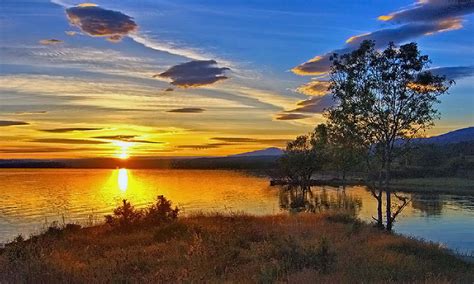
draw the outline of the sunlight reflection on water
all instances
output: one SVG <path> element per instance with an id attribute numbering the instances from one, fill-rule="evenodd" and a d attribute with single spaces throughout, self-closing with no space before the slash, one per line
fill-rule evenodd
<path id="1" fill-rule="evenodd" d="M 208 212 L 243 212 L 259 215 L 279 213 L 284 205 L 278 188 L 269 186 L 268 179 L 234 171 L 172 170 L 132 170 L 123 168 L 114 170 L 98 169 L 0 169 L 0 179 L 2 183 L 2 203 L 0 207 L 0 243 L 10 240 L 20 233 L 27 237 L 54 221 L 78 222 L 84 224 L 91 220 L 102 222 L 104 214 L 109 214 L 124 198 L 139 208 L 154 202 L 157 195 L 164 195 L 181 208 L 183 215 L 201 211 Z M 412 201 L 398 218 L 394 228 L 396 232 L 443 243 L 449 247 L 468 252 L 474 250 L 474 197 L 416 193 L 410 195 Z M 364 187 L 351 187 L 344 193 L 361 204 L 356 208 L 360 218 L 371 223 L 375 212 L 376 201 Z M 315 204 L 319 207 L 327 202 L 339 204 L 338 195 L 342 191 L 331 187 L 314 187 L 311 192 L 319 199 Z"/>
<path id="2" fill-rule="evenodd" d="M 124 168 L 118 170 L 118 181 L 117 181 L 119 189 L 123 192 L 124 192 L 127 190 L 128 184 L 128 170 Z"/>

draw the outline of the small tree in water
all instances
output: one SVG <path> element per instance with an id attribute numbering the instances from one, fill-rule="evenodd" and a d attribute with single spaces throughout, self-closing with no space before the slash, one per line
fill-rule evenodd
<path id="1" fill-rule="evenodd" d="M 361 144 L 365 146 L 372 159 L 368 164 L 369 168 L 378 171 L 378 192 L 373 192 L 379 203 L 377 222 L 378 226 L 383 227 L 382 205 L 382 190 L 386 190 L 386 229 L 391 230 L 396 213 L 392 214 L 391 210 L 390 175 L 391 166 L 397 150 L 400 150 L 407 146 L 409 140 L 432 125 L 439 114 L 434 105 L 439 103 L 438 97 L 446 92 L 453 82 L 439 76 L 434 75 L 427 70 L 429 62 L 428 56 L 420 54 L 416 43 L 411 43 L 397 47 L 392 43 L 384 50 L 376 51 L 374 41 L 363 41 L 359 49 L 341 56 L 335 54 L 332 58 L 333 63 L 330 75 L 330 90 L 338 104 L 327 111 L 327 117 L 330 124 L 336 126 L 340 129 L 350 129 Z"/>

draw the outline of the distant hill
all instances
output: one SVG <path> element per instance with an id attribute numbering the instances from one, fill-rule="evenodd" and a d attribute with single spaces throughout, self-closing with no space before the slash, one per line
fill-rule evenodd
<path id="1" fill-rule="evenodd" d="M 283 150 L 279 148 L 274 147 L 270 147 L 265 149 L 248 152 L 233 155 L 227 156 L 230 157 L 255 157 L 270 156 L 277 157 L 282 155 L 283 154 Z"/>
<path id="2" fill-rule="evenodd" d="M 413 142 L 425 144 L 448 144 L 464 142 L 474 141 L 474 127 L 470 127 L 466 128 L 460 129 L 453 131 L 444 134 L 427 138 L 419 138 L 414 140 Z"/>

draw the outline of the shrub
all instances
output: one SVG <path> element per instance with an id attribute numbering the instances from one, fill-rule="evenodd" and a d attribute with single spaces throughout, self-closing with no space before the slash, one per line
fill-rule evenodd
<path id="1" fill-rule="evenodd" d="M 179 211 L 178 207 L 172 208 L 172 202 L 166 199 L 163 195 L 158 195 L 157 202 L 142 210 L 137 210 L 131 203 L 124 199 L 122 205 L 113 210 L 113 215 L 106 215 L 105 217 L 106 223 L 113 227 L 130 228 L 134 226 L 146 224 L 149 225 L 159 225 L 171 223 L 177 219 Z"/>
<path id="2" fill-rule="evenodd" d="M 140 211 L 135 209 L 133 205 L 125 199 L 124 198 L 122 205 L 113 210 L 113 215 L 105 215 L 106 223 L 112 226 L 117 226 L 126 228 L 139 223 L 139 222 L 143 217 L 143 213 Z"/>
<path id="3" fill-rule="evenodd" d="M 177 219 L 179 210 L 176 206 L 173 210 L 172 206 L 172 202 L 166 199 L 163 195 L 158 195 L 156 203 L 147 208 L 145 212 L 144 219 L 147 223 L 156 224 L 158 225 L 164 223 L 168 223 Z"/>

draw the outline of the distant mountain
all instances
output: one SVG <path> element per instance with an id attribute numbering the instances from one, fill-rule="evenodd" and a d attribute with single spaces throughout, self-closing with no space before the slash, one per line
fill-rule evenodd
<path id="1" fill-rule="evenodd" d="M 265 149 L 248 152 L 227 156 L 230 157 L 252 157 L 271 156 L 280 156 L 283 154 L 283 150 L 279 148 L 274 147 L 270 147 Z"/>
<path id="2" fill-rule="evenodd" d="M 470 127 L 466 128 L 460 129 L 453 131 L 441 135 L 425 138 L 419 138 L 412 141 L 416 143 L 429 144 L 448 144 L 464 142 L 474 141 L 474 127 Z"/>

